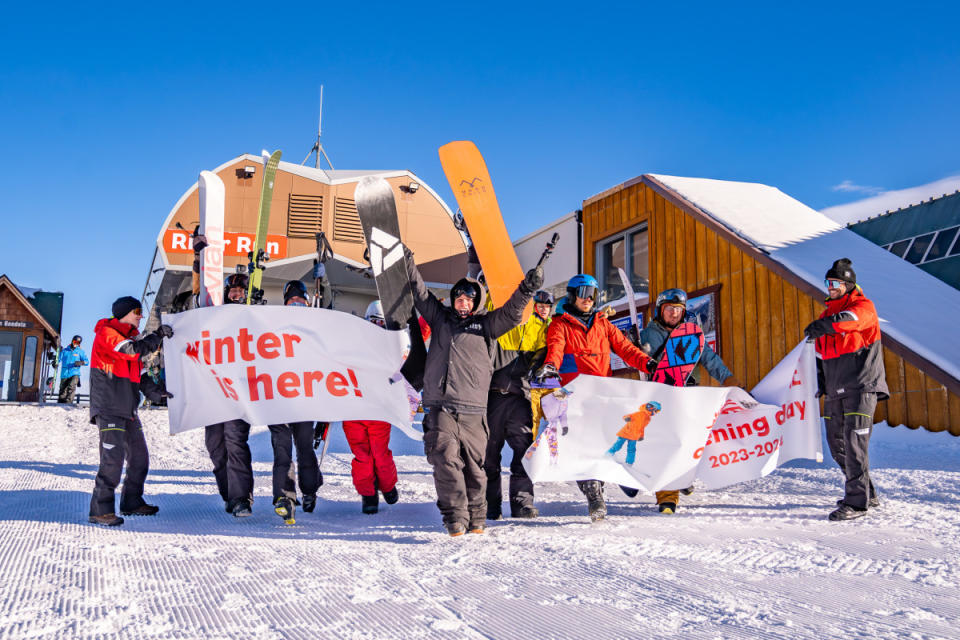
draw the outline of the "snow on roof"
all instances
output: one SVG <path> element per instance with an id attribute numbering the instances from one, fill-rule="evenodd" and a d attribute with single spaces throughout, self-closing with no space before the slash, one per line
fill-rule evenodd
<path id="1" fill-rule="evenodd" d="M 845 256 L 852 261 L 858 284 L 875 304 L 881 321 L 881 330 L 915 353 L 938 366 L 956 379 L 960 381 L 960 341 L 954 340 L 956 322 L 960 315 L 960 292 L 915 266 L 901 259 L 775 188 L 763 184 L 651 175 L 658 181 L 712 218 L 816 288 L 822 290 L 824 275 L 834 260 Z"/>
<path id="2" fill-rule="evenodd" d="M 933 198 L 942 197 L 960 189 L 960 175 L 954 175 L 927 184 L 900 190 L 883 192 L 875 196 L 863 199 L 850 203 L 825 208 L 820 212 L 837 222 L 844 225 L 860 221 L 892 211 L 912 206 Z"/>

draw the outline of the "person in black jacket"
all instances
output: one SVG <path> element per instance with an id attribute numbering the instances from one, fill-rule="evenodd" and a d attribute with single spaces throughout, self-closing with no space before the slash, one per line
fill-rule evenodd
<path id="1" fill-rule="evenodd" d="M 99 428 L 100 463 L 90 504 L 89 522 L 106 526 L 119 526 L 124 520 L 115 514 L 115 491 L 120 481 L 125 459 L 127 466 L 120 502 L 120 512 L 124 515 L 155 515 L 160 509 L 156 506 L 147 504 L 143 499 L 144 484 L 149 468 L 148 450 L 137 412 L 141 391 L 153 399 L 171 396 L 166 392 L 149 386 L 146 378 L 141 388 L 141 357 L 159 348 L 163 337 L 172 337 L 173 329 L 163 324 L 154 332 L 141 336 L 138 329 L 142 314 L 141 303 L 135 298 L 125 295 L 112 304 L 112 317 L 100 320 L 96 325 L 91 367 L 90 422 Z"/>
<path id="2" fill-rule="evenodd" d="M 465 532 L 480 533 L 484 531 L 486 512 L 486 476 L 483 465 L 488 433 L 485 416 L 493 368 L 491 353 L 494 341 L 519 323 L 527 303 L 542 284 L 543 273 L 540 267 L 530 270 L 504 306 L 487 313 L 483 288 L 476 279 L 462 278 L 451 289 L 451 307 L 445 307 L 428 290 L 413 260 L 412 254 L 406 250 L 405 261 L 417 310 L 430 326 L 432 334 L 424 372 L 423 404 L 426 412 L 423 425 L 425 454 L 433 468 L 438 505 L 447 531 L 453 537 Z"/>

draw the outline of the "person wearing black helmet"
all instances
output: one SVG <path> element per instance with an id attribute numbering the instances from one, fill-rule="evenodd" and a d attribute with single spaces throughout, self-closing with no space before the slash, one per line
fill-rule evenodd
<path id="1" fill-rule="evenodd" d="M 323 482 L 313 444 L 315 421 L 303 421 L 281 424 L 271 424 L 269 427 L 274 458 L 272 474 L 273 486 L 273 502 L 276 513 L 288 523 L 292 523 L 294 519 L 295 506 L 298 502 L 294 475 L 298 477 L 300 490 L 303 497 L 303 510 L 308 513 L 313 511 L 316 505 L 318 489 Z M 298 280 L 290 280 L 283 288 L 284 306 L 309 307 L 309 300 L 305 284 Z M 293 473 L 293 448 L 296 447 L 297 465 L 297 473 Z"/>
<path id="2" fill-rule="evenodd" d="M 219 493 L 225 504 L 225 511 L 237 517 L 244 517 L 252 514 L 253 492 L 254 483 L 253 479 L 252 458 L 248 443 L 250 426 L 247 422 L 237 419 L 211 425 L 205 427 L 205 444 L 213 465 L 213 471 Z M 249 277 L 243 273 L 233 273 L 225 280 L 224 304 L 245 304 Z"/>
<path id="3" fill-rule="evenodd" d="M 643 349 L 650 353 L 654 361 L 659 361 L 671 332 L 682 322 L 694 322 L 699 324 L 697 318 L 687 313 L 688 294 L 680 288 L 672 288 L 662 291 L 656 298 L 653 307 L 653 319 L 639 334 L 639 339 Z M 699 363 L 714 379 L 726 386 L 739 386 L 732 373 L 719 356 L 709 345 L 705 344 Z M 673 514 L 677 509 L 680 491 L 668 490 L 655 492 L 659 511 L 664 514 Z M 687 379 L 686 386 L 696 386 L 699 382 L 699 366 Z"/>
<path id="4" fill-rule="evenodd" d="M 427 288 L 414 262 L 412 253 L 405 249 L 405 262 L 417 309 L 432 329 L 431 344 L 427 353 L 424 374 L 423 402 L 426 412 L 424 420 L 424 450 L 433 469 L 438 504 L 447 533 L 457 537 L 465 532 L 480 533 L 484 532 L 486 513 L 486 477 L 483 466 L 488 434 L 485 417 L 493 369 L 491 351 L 494 341 L 521 322 L 524 307 L 544 281 L 542 267 L 531 269 L 502 307 L 488 312 L 485 303 L 485 293 L 479 282 L 472 278 L 462 278 L 451 288 L 450 307 L 445 307 Z"/>
<path id="5" fill-rule="evenodd" d="M 511 518 L 535 518 L 540 514 L 534 504 L 534 486 L 522 464 L 523 455 L 533 442 L 533 426 L 528 373 L 541 365 L 546 349 L 546 333 L 554 301 L 551 293 L 541 290 L 534 295 L 534 311 L 527 321 L 504 334 L 495 342 L 494 367 L 487 407 L 487 420 L 489 431 L 484 467 L 487 478 L 487 520 L 498 520 L 502 518 L 501 457 L 505 442 L 513 450 L 510 466 L 509 498 Z"/>
<path id="6" fill-rule="evenodd" d="M 845 475 L 844 496 L 827 518 L 833 522 L 858 518 L 880 504 L 869 473 L 868 449 L 876 403 L 888 397 L 878 314 L 873 303 L 863 293 L 849 259 L 842 258 L 835 261 L 826 273 L 824 285 L 827 291 L 826 308 L 818 319 L 810 323 L 804 330 L 806 337 L 815 341 L 818 375 L 818 396 L 825 396 L 823 416 L 830 453 Z"/>
<path id="7" fill-rule="evenodd" d="M 74 335 L 69 346 L 61 349 L 59 357 L 61 383 L 58 400 L 59 403 L 73 403 L 75 392 L 80 382 L 80 367 L 90 365 L 84 350 L 79 347 L 82 342 L 81 335 Z"/>

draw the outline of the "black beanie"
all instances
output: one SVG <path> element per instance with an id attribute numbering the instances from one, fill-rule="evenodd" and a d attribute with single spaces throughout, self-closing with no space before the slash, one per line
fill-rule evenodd
<path id="1" fill-rule="evenodd" d="M 842 258 L 835 261 L 832 266 L 827 272 L 825 278 L 828 279 L 836 279 L 844 281 L 851 284 L 856 284 L 856 275 L 852 267 L 851 261 L 847 258 Z"/>
<path id="2" fill-rule="evenodd" d="M 133 310 L 143 308 L 139 300 L 131 296 L 123 296 L 115 301 L 112 306 L 113 317 L 117 319 L 121 319 Z"/>

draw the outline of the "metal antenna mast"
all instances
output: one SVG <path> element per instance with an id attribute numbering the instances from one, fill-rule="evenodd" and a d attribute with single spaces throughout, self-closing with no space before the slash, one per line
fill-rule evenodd
<path id="1" fill-rule="evenodd" d="M 322 114 L 323 92 L 323 85 L 320 86 L 320 114 L 318 120 L 318 129 L 317 138 L 313 146 L 301 164 L 304 165 L 312 154 L 316 153 L 315 162 L 315 168 L 319 168 L 319 160 L 321 153 L 332 171 L 334 168 L 321 143 L 322 127 Z"/>

